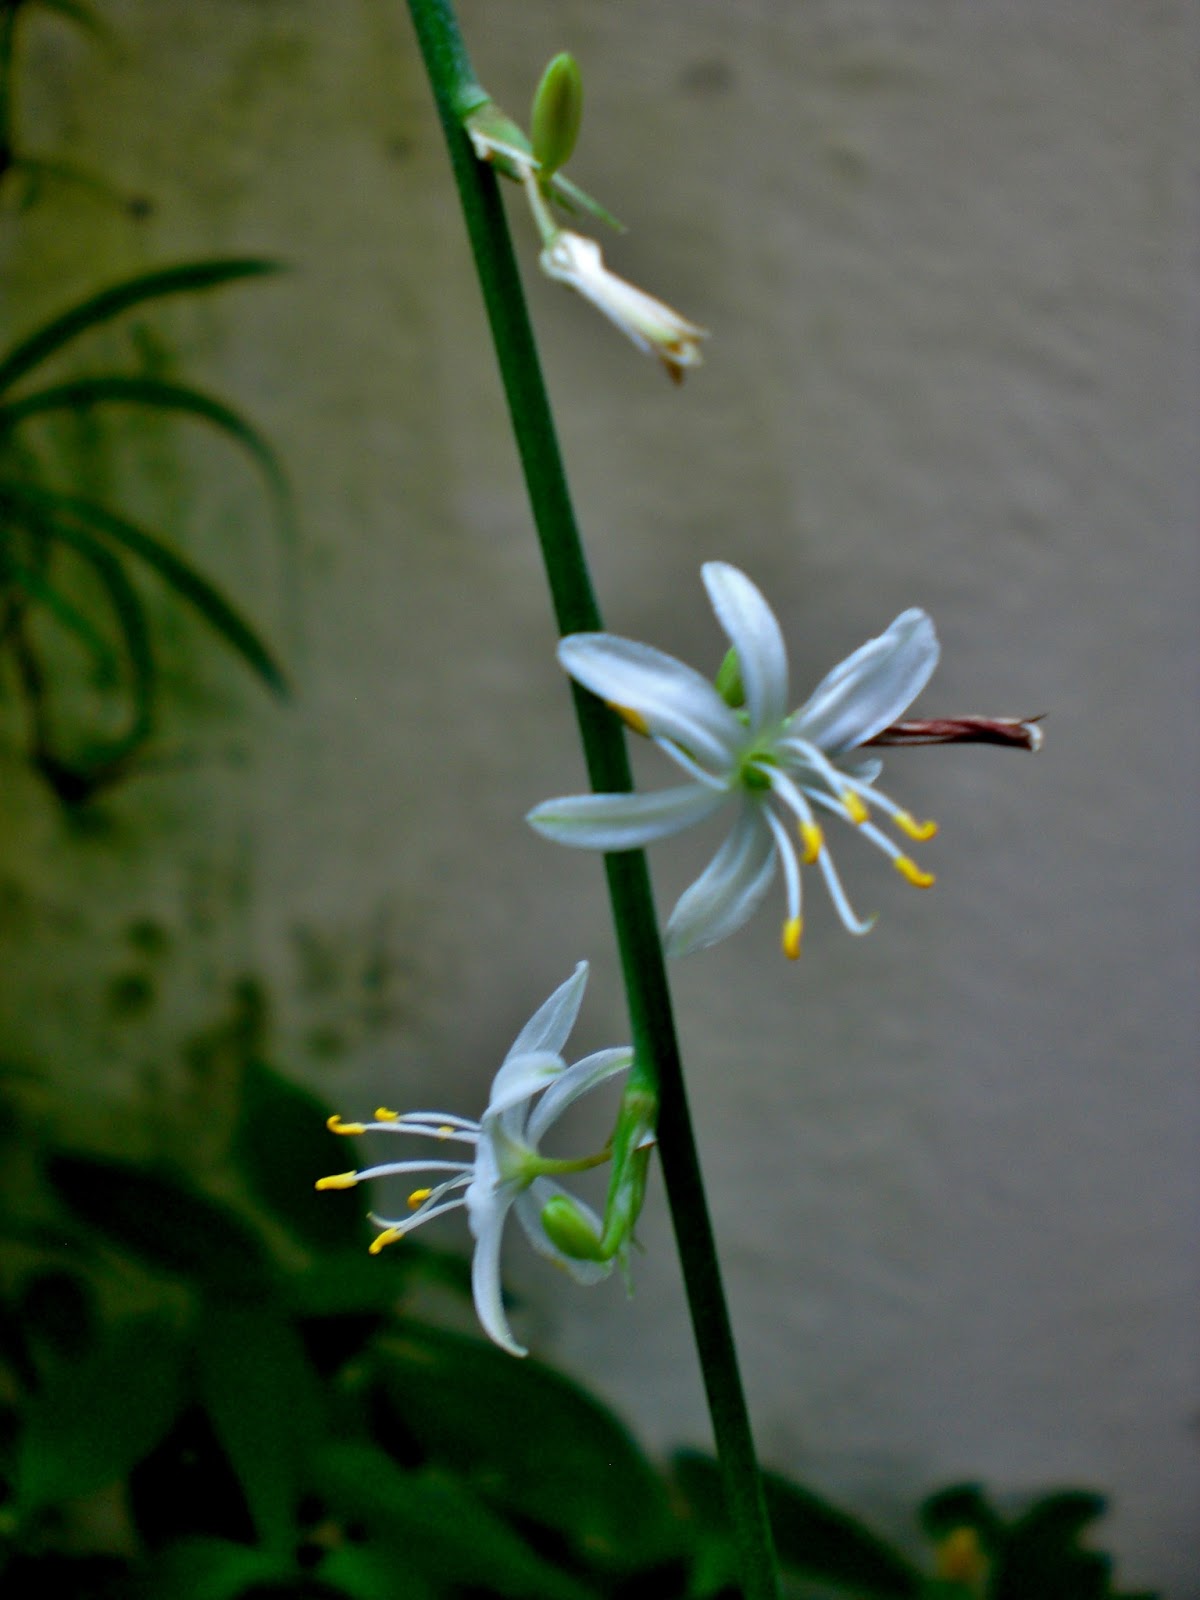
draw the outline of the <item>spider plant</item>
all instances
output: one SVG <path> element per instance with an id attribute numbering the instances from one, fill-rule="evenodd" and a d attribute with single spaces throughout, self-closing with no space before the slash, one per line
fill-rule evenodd
<path id="1" fill-rule="evenodd" d="M 279 461 L 262 434 L 236 409 L 200 389 L 165 378 L 115 371 L 42 382 L 42 366 L 78 339 L 135 307 L 262 276 L 279 269 L 271 260 L 240 258 L 191 262 L 139 274 L 94 293 L 39 325 L 0 355 L 0 665 L 7 656 L 28 718 L 30 762 L 65 804 L 79 805 L 127 774 L 154 731 L 159 684 L 153 633 L 140 582 L 148 573 L 174 593 L 264 684 L 279 695 L 287 690 L 283 671 L 262 637 L 230 599 L 175 548 L 162 530 L 143 526 L 119 508 L 81 492 L 44 466 L 35 448 L 38 428 L 48 418 L 129 406 L 206 423 L 249 456 L 262 475 L 283 525 L 290 525 L 288 489 Z M 53 701 L 63 659 L 53 648 L 63 633 L 72 635 L 92 662 L 94 683 L 119 689 L 125 716 L 117 733 L 90 734 L 84 750 L 66 750 L 56 732 Z"/>

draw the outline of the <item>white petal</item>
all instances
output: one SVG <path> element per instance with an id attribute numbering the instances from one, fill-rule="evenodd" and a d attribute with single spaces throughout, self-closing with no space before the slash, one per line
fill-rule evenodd
<path id="1" fill-rule="evenodd" d="M 792 731 L 832 756 L 850 749 L 874 736 L 900 717 L 928 681 L 938 662 L 939 648 L 932 622 L 924 611 L 913 607 L 898 616 L 884 634 L 868 641 L 832 670 L 792 720 Z"/>
<path id="2" fill-rule="evenodd" d="M 510 1049 L 506 1059 L 536 1051 L 562 1052 L 578 1015 L 588 978 L 588 962 L 582 961 L 577 964 L 571 977 L 558 987 L 525 1024 Z"/>
<path id="3" fill-rule="evenodd" d="M 695 783 L 645 794 L 611 794 L 568 796 L 544 802 L 529 812 L 526 819 L 537 832 L 561 844 L 609 852 L 632 850 L 680 831 L 710 815 L 727 801 L 728 794 Z"/>
<path id="4" fill-rule="evenodd" d="M 748 802 L 733 829 L 703 874 L 683 894 L 672 913 L 666 930 L 665 949 L 670 956 L 684 955 L 716 943 L 739 928 L 749 918 L 762 899 L 775 873 L 775 848 L 770 829 L 759 810 L 760 801 Z"/>
<path id="5" fill-rule="evenodd" d="M 490 1124 L 513 1106 L 530 1099 L 566 1070 L 566 1064 L 560 1055 L 551 1051 L 528 1051 L 520 1054 L 510 1053 L 494 1078 L 482 1125 L 485 1138 Z"/>
<path id="6" fill-rule="evenodd" d="M 558 646 L 558 659 L 571 676 L 606 702 L 636 711 L 645 721 L 650 732 L 675 740 L 699 760 L 720 770 L 728 767 L 745 741 L 745 729 L 708 680 L 678 660 L 647 645 L 601 632 L 567 635 Z"/>
<path id="7" fill-rule="evenodd" d="M 476 1312 L 483 1329 L 493 1341 L 515 1356 L 524 1356 L 528 1351 L 516 1342 L 504 1313 L 500 1268 L 500 1254 L 504 1223 L 512 1199 L 492 1197 L 488 1204 L 472 1203 L 472 1191 L 468 1191 L 467 1201 L 469 1224 L 476 1242 L 472 1263 L 472 1290 Z"/>
<path id="8" fill-rule="evenodd" d="M 740 570 L 722 561 L 703 564 L 702 574 L 714 611 L 736 651 L 752 729 L 777 726 L 788 710 L 788 667 L 786 649 L 776 617 L 759 590 Z"/>
<path id="9" fill-rule="evenodd" d="M 629 1068 L 633 1060 L 633 1050 L 628 1047 L 606 1049 L 588 1056 L 573 1064 L 552 1083 L 533 1109 L 526 1125 L 526 1141 L 536 1148 L 545 1132 L 572 1103 L 600 1083 Z"/>
<path id="10" fill-rule="evenodd" d="M 518 1220 L 533 1248 L 545 1258 L 566 1269 L 574 1280 L 583 1285 L 591 1285 L 601 1281 L 611 1274 L 613 1263 L 582 1260 L 569 1256 L 553 1243 L 546 1234 L 541 1222 L 541 1212 L 550 1200 L 564 1195 L 586 1219 L 598 1238 L 603 1228 L 602 1221 L 589 1206 L 553 1180 L 543 1177 L 534 1181 L 533 1185 L 516 1199 L 514 1206 Z"/>

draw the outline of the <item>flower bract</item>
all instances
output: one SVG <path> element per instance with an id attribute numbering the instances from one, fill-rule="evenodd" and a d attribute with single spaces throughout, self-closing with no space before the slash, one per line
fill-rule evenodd
<path id="1" fill-rule="evenodd" d="M 818 815 L 839 817 L 889 857 L 908 882 L 923 888 L 934 882 L 875 820 L 876 810 L 909 839 L 929 839 L 937 825 L 916 820 L 875 785 L 883 763 L 853 753 L 896 720 L 926 685 L 940 654 L 932 622 L 923 610 L 910 608 L 831 671 L 799 709 L 789 712 L 788 660 L 778 622 L 760 591 L 742 572 L 727 563 L 709 562 L 701 572 L 715 613 L 734 650 L 736 687 L 726 695 L 692 668 L 650 646 L 604 633 L 569 635 L 559 645 L 559 660 L 573 678 L 609 704 L 635 730 L 650 737 L 688 777 L 683 785 L 654 792 L 582 795 L 547 801 L 528 814 L 534 829 L 559 843 L 608 852 L 635 849 L 686 828 L 727 806 L 735 811 L 734 825 L 708 867 L 680 898 L 669 919 L 665 940 L 668 954 L 681 955 L 712 945 L 743 926 L 764 897 L 778 866 L 783 872 L 787 905 L 781 944 L 791 959 L 799 954 L 802 926 L 801 864 L 818 865 L 841 921 L 852 933 L 865 933 L 873 923 L 853 911 L 827 847 Z"/>
<path id="2" fill-rule="evenodd" d="M 424 1140 L 456 1153 L 452 1156 L 419 1156 L 320 1179 L 317 1189 L 347 1188 L 376 1177 L 422 1175 L 430 1180 L 409 1194 L 410 1215 L 396 1220 L 371 1215 L 382 1230 L 370 1248 L 374 1254 L 440 1214 L 465 1206 L 474 1243 L 472 1283 L 475 1308 L 485 1332 L 514 1356 L 527 1353 L 514 1338 L 504 1312 L 500 1270 L 502 1234 L 509 1212 L 514 1211 L 532 1247 L 586 1285 L 609 1275 L 614 1262 L 569 1256 L 551 1240 L 541 1222 L 542 1211 L 553 1201 L 565 1196 L 579 1225 L 599 1237 L 602 1224 L 592 1211 L 557 1182 L 557 1175 L 593 1167 L 608 1159 L 608 1152 L 576 1159 L 545 1157 L 538 1151 L 541 1140 L 565 1110 L 590 1089 L 630 1067 L 631 1048 L 604 1049 L 568 1066 L 561 1054 L 581 1005 L 589 970 L 583 961 L 522 1028 L 493 1080 L 488 1105 L 479 1121 L 434 1111 L 399 1113 L 381 1107 L 370 1122 L 348 1123 L 335 1116 L 328 1123 L 335 1133 L 353 1135 L 375 1132 Z"/>

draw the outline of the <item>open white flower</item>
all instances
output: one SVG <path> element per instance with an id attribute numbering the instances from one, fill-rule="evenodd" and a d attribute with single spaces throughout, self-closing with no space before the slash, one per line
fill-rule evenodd
<path id="1" fill-rule="evenodd" d="M 874 786 L 882 765 L 878 760 L 849 760 L 850 753 L 896 721 L 926 684 L 939 658 L 933 623 L 921 609 L 909 609 L 830 672 L 800 709 L 788 714 L 788 662 L 778 622 L 757 587 L 734 566 L 712 561 L 701 572 L 717 617 L 736 654 L 745 705 L 735 709 L 701 674 L 654 648 L 609 634 L 574 634 L 560 641 L 559 661 L 575 679 L 618 711 L 633 729 L 650 737 L 690 778 L 685 785 L 652 793 L 582 795 L 547 801 L 528 814 L 534 829 L 559 843 L 609 852 L 634 849 L 682 830 L 729 804 L 738 810 L 734 826 L 708 867 L 680 898 L 665 930 L 667 953 L 678 956 L 714 944 L 739 928 L 758 906 L 780 864 L 788 898 L 782 948 L 793 960 L 799 953 L 802 927 L 800 853 L 805 864 L 819 864 L 836 910 L 851 933 L 866 933 L 872 924 L 852 911 L 816 819 L 816 810 L 840 817 L 885 853 L 908 882 L 923 888 L 934 882 L 869 816 L 874 806 L 911 839 L 930 839 L 935 823 L 920 823 Z"/>
<path id="2" fill-rule="evenodd" d="M 554 234 L 539 257 L 543 273 L 571 287 L 588 300 L 643 352 L 658 357 L 675 383 L 681 382 L 686 368 L 701 364 L 700 340 L 708 336 L 707 330 L 689 321 L 662 302 L 610 271 L 605 265 L 599 245 L 589 238 L 563 229 Z"/>
<path id="3" fill-rule="evenodd" d="M 432 1177 L 431 1186 L 416 1188 L 408 1198 L 413 1214 L 400 1220 L 371 1216 L 383 1230 L 370 1247 L 373 1254 L 436 1216 L 465 1205 L 474 1242 L 472 1281 L 475 1308 L 486 1333 L 514 1356 L 527 1354 L 513 1337 L 504 1313 L 500 1271 L 502 1233 L 509 1211 L 514 1210 L 534 1250 L 565 1268 L 578 1283 L 593 1284 L 611 1273 L 613 1261 L 580 1260 L 566 1254 L 545 1234 L 540 1215 L 550 1200 L 566 1195 L 576 1216 L 599 1238 L 602 1223 L 588 1207 L 565 1191 L 553 1175 L 583 1170 L 608 1160 L 608 1151 L 574 1160 L 541 1156 L 538 1143 L 562 1113 L 584 1093 L 632 1065 L 631 1048 L 606 1049 L 568 1066 L 560 1055 L 579 1011 L 587 981 L 588 965 L 581 961 L 570 979 L 556 990 L 522 1029 L 493 1080 L 488 1106 L 479 1122 L 451 1114 L 421 1111 L 400 1114 L 380 1107 L 370 1123 L 347 1123 L 335 1116 L 328 1123 L 333 1132 L 350 1135 L 374 1132 L 409 1135 L 467 1148 L 462 1159 L 414 1158 L 319 1179 L 317 1189 L 348 1188 L 377 1177 L 420 1173 Z"/>

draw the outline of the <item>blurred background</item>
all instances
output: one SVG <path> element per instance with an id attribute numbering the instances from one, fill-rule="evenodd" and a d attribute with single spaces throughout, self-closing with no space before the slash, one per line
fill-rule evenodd
<path id="1" fill-rule="evenodd" d="M 482 82 L 520 120 L 546 59 L 567 48 L 582 65 L 587 104 L 572 176 L 630 226 L 603 242 L 610 266 L 712 330 L 703 365 L 679 391 L 587 307 L 537 275 L 535 233 L 514 189 L 509 210 L 606 624 L 714 671 L 724 649 L 698 579 L 702 560 L 733 560 L 767 592 L 789 639 L 796 696 L 907 605 L 933 614 L 944 652 L 921 713 L 1048 714 L 1039 757 L 983 748 L 893 751 L 885 787 L 942 831 L 921 853 L 938 886 L 918 896 L 853 837 L 830 839 L 858 909 L 881 914 L 869 940 L 851 940 L 815 891 L 801 963 L 780 960 L 775 915 L 672 970 L 695 1116 L 762 1456 L 902 1537 L 921 1493 L 966 1476 L 1013 1495 L 1078 1481 L 1112 1496 L 1105 1536 L 1125 1582 L 1198 1597 L 1197 1028 L 1197 748 L 1196 9 L 1174 0 L 974 6 L 943 0 L 665 0 L 653 6 L 462 0 L 459 16 Z M 56 534 L 80 569 L 61 588 L 14 544 L 7 577 L 28 612 L 0 656 L 0 957 L 6 1206 L 41 1217 L 30 1168 L 39 1149 L 158 1164 L 217 1188 L 242 1111 L 236 1042 L 248 1028 L 281 1077 L 351 1117 L 384 1103 L 476 1112 L 516 1028 L 582 956 L 593 962 L 578 1053 L 628 1037 L 599 860 L 536 840 L 523 812 L 584 782 L 535 542 L 440 132 L 400 0 L 93 0 L 90 29 L 65 4 L 18 7 L 0 242 L 4 349 L 106 286 L 179 263 L 251 257 L 287 268 L 141 300 L 15 374 L 13 395 L 116 373 L 209 396 L 231 413 L 95 389 L 40 416 L 9 417 L 4 448 L 61 502 L 15 501 L 27 542 Z M 571 1291 L 518 1245 L 507 1272 L 519 1336 L 612 1404 L 653 1452 L 709 1438 L 661 1189 L 653 1182 L 628 1300 L 619 1282 Z M 89 549 L 64 495 L 107 505 L 185 559 L 191 579 L 116 537 L 134 596 Z M 667 910 L 720 830 L 655 852 L 655 890 Z M 451 1219 L 434 1243 L 466 1252 L 466 1227 Z"/>

